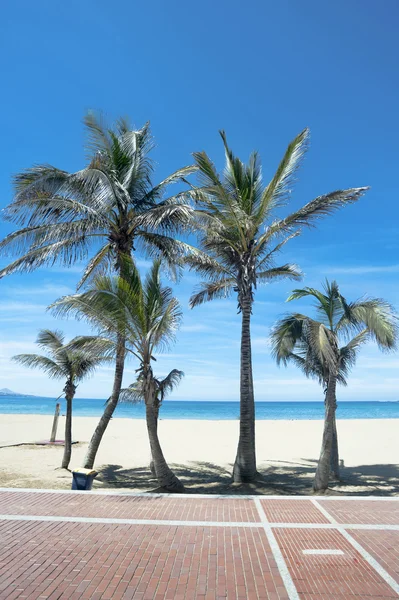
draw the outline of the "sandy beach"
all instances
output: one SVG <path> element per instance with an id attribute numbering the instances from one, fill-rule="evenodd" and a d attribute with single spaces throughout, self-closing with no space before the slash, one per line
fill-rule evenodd
<path id="1" fill-rule="evenodd" d="M 309 493 L 320 446 L 323 421 L 257 421 L 257 452 L 260 481 L 253 485 L 241 487 L 230 486 L 229 479 L 238 439 L 238 421 L 160 420 L 159 433 L 165 456 L 191 492 L 228 493 L 303 494 Z M 333 493 L 378 494 L 399 495 L 399 461 L 398 420 L 392 419 L 374 420 L 338 420 L 340 457 L 343 461 L 342 482 L 332 486 Z M 33 446 L 34 442 L 49 438 L 52 422 L 52 416 L 30 415 L 4 415 L 0 416 L 0 487 L 71 488 L 71 474 L 59 468 L 63 447 Z M 143 491 L 154 490 L 157 484 L 151 477 L 148 467 L 150 455 L 145 420 L 116 418 L 111 421 L 98 453 L 95 467 L 99 472 L 94 487 L 98 489 L 116 489 Z M 80 466 L 87 448 L 87 444 L 97 423 L 97 417 L 75 417 L 73 428 L 73 439 L 79 442 L 73 446 L 71 467 Z M 63 439 L 64 418 L 60 418 L 57 437 Z"/>

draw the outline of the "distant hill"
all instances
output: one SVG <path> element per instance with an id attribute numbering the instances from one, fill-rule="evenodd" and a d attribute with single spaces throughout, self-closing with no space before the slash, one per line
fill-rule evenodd
<path id="1" fill-rule="evenodd" d="M 24 397 L 30 396 L 32 395 L 25 394 L 21 394 L 13 391 L 7 388 L 1 388 L 0 391 L 0 396 L 5 396 Z"/>

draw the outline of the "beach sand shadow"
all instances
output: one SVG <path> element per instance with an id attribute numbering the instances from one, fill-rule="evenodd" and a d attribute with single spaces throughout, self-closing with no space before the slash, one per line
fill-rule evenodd
<path id="1" fill-rule="evenodd" d="M 312 483 L 317 463 L 315 459 L 301 459 L 301 462 L 277 461 L 271 464 L 261 463 L 257 481 L 249 484 L 233 484 L 231 480 L 232 464 L 228 468 L 208 462 L 194 462 L 187 464 L 170 464 L 171 468 L 184 484 L 188 493 L 214 494 L 295 495 L 312 495 Z M 327 494 L 336 495 L 353 495 L 392 496 L 399 495 L 399 465 L 391 464 L 378 464 L 353 467 L 343 467 L 341 471 L 341 482 L 331 482 Z M 108 464 L 100 468 L 95 487 L 132 490 L 144 492 L 161 492 L 152 476 L 148 466 L 126 469 L 119 465 Z"/>

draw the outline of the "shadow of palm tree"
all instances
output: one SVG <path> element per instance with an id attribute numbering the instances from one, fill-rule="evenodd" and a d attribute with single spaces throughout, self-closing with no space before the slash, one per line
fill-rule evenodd
<path id="1" fill-rule="evenodd" d="M 273 462 L 273 464 L 263 463 L 259 469 L 259 476 L 255 482 L 246 484 L 234 484 L 231 480 L 232 464 L 228 468 L 209 462 L 193 462 L 186 464 L 171 464 L 172 469 L 184 484 L 188 493 L 218 494 L 306 495 L 312 494 L 312 485 L 317 461 L 313 459 L 302 459 L 301 463 L 286 461 Z M 332 483 L 326 493 L 336 495 L 360 495 L 391 496 L 399 494 L 399 465 L 391 464 L 382 464 L 342 468 L 341 481 Z M 104 488 L 128 489 L 145 492 L 162 492 L 147 466 L 126 469 L 119 465 L 108 464 L 99 469 L 99 475 L 96 481 Z"/>

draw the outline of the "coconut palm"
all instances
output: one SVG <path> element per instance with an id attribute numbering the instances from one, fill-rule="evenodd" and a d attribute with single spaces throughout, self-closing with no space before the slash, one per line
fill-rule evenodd
<path id="1" fill-rule="evenodd" d="M 158 424 L 159 410 L 165 397 L 175 389 L 184 375 L 182 371 L 174 369 L 163 379 L 158 379 L 152 374 L 152 387 L 155 397 L 152 412 L 149 420 L 147 416 L 148 431 L 151 442 L 151 449 L 154 447 L 159 454 L 160 448 L 159 443 L 153 436 L 153 432 L 157 432 Z M 145 402 L 146 406 L 150 404 L 151 399 L 149 396 L 149 386 L 145 385 L 145 376 L 143 366 L 137 371 L 138 375 L 135 382 L 128 387 L 121 390 L 120 402 L 134 403 Z M 154 459 L 151 459 L 150 469 L 154 477 L 157 477 Z M 155 460 L 161 467 L 159 457 Z M 155 419 L 155 425 L 152 423 Z"/>
<path id="2" fill-rule="evenodd" d="M 61 331 L 44 329 L 39 331 L 36 342 L 46 353 L 45 355 L 33 354 L 22 354 L 14 356 L 13 360 L 24 366 L 31 368 L 39 368 L 48 374 L 51 378 L 60 379 L 65 379 L 64 391 L 66 402 L 66 413 L 65 432 L 64 453 L 61 467 L 67 469 L 69 465 L 71 457 L 72 433 L 72 405 L 78 383 L 91 374 L 98 366 L 108 359 L 90 351 L 71 350 L 64 342 L 64 336 Z"/>
<path id="3" fill-rule="evenodd" d="M 86 260 L 90 251 L 94 252 L 83 273 L 78 288 L 96 274 L 112 267 L 121 275 L 124 255 L 131 256 L 137 249 L 150 256 L 162 254 L 165 261 L 173 271 L 184 244 L 174 239 L 174 235 L 189 223 L 193 209 L 184 203 L 184 194 L 179 193 L 171 198 L 162 199 L 169 185 L 182 180 L 196 168 L 184 167 L 154 186 L 151 180 L 154 166 L 149 154 L 154 145 L 148 122 L 142 129 L 134 131 L 126 119 L 119 119 L 112 128 L 107 127 L 99 117 L 90 112 L 84 120 L 88 135 L 88 166 L 74 174 L 48 165 L 38 165 L 19 174 L 14 179 L 15 199 L 4 211 L 4 217 L 22 228 L 7 236 L 0 244 L 0 253 L 8 255 L 18 254 L 18 258 L 0 271 L 0 278 L 13 272 L 29 272 L 37 268 L 57 263 L 68 266 L 77 261 Z M 125 356 L 124 339 L 118 336 L 114 381 L 111 399 L 105 410 L 106 419 L 101 421 L 90 444 L 88 467 L 92 466 L 98 447 L 94 443 L 94 438 L 99 443 L 109 421 L 117 404 L 122 383 Z"/>
<path id="4" fill-rule="evenodd" d="M 161 387 L 153 374 L 152 365 L 155 352 L 166 348 L 173 339 L 180 323 L 182 314 L 178 301 L 173 296 L 171 288 L 162 286 L 160 279 L 160 260 L 155 261 L 143 283 L 137 269 L 131 260 L 124 260 L 123 277 L 96 276 L 91 286 L 83 293 L 65 297 L 56 302 L 53 306 L 54 314 L 63 316 L 74 315 L 78 318 L 84 318 L 99 330 L 99 337 L 84 337 L 75 341 L 74 347 L 110 355 L 114 352 L 118 337 L 122 334 L 126 342 L 126 350 L 140 362 L 135 390 L 141 389 L 140 395 L 145 398 L 146 408 L 146 418 L 155 473 L 160 486 L 171 491 L 182 491 L 184 487 L 168 466 L 162 452 L 157 433 L 157 418 L 161 396 L 177 382 L 177 375 L 173 371 Z M 131 390 L 132 397 L 135 391 Z"/>
<path id="5" fill-rule="evenodd" d="M 199 237 L 200 250 L 187 258 L 187 264 L 207 279 L 190 299 L 191 308 L 217 298 L 224 298 L 234 291 L 237 295 L 239 311 L 242 315 L 240 386 L 240 433 L 233 475 L 235 482 L 250 481 L 256 477 L 255 434 L 255 416 L 251 350 L 250 324 L 254 294 L 257 284 L 266 283 L 285 278 L 299 279 L 301 275 L 296 265 L 288 264 L 276 267 L 275 256 L 289 240 L 298 235 L 303 227 L 313 224 L 317 218 L 330 214 L 340 207 L 358 200 L 367 188 L 355 188 L 337 191 L 318 197 L 285 218 L 274 217 L 276 209 L 287 203 L 296 171 L 306 150 L 309 132 L 306 128 L 290 143 L 278 168 L 270 183 L 263 185 L 259 155 L 254 151 L 246 165 L 234 155 L 227 144 L 225 133 L 221 132 L 225 153 L 226 164 L 223 176 L 219 175 L 210 159 L 205 152 L 194 153 L 202 188 L 192 190 L 191 194 L 197 206 L 196 218 L 200 232 Z"/>
<path id="6" fill-rule="evenodd" d="M 350 303 L 341 295 L 337 282 L 326 282 L 322 291 L 308 287 L 294 290 L 287 300 L 290 301 L 309 296 L 316 299 L 316 319 L 297 313 L 291 314 L 279 321 L 273 329 L 271 337 L 273 352 L 278 364 L 292 362 L 297 365 L 310 377 L 315 377 L 326 387 L 325 400 L 325 416 L 322 446 L 313 486 L 315 491 L 327 490 L 332 461 L 334 472 L 338 467 L 338 444 L 336 443 L 334 460 L 331 459 L 336 435 L 335 415 L 336 411 L 336 392 L 337 382 L 345 385 L 349 371 L 355 363 L 359 349 L 369 340 L 374 340 L 382 351 L 390 351 L 396 348 L 398 332 L 397 317 L 391 305 L 384 300 L 377 298 L 362 298 Z"/>

